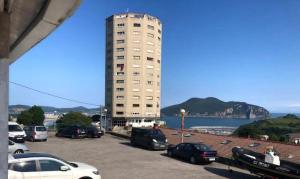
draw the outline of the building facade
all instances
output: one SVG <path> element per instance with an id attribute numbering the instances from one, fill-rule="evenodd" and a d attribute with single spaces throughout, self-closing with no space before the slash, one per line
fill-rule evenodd
<path id="1" fill-rule="evenodd" d="M 162 24 L 158 18 L 146 14 L 132 13 L 125 13 L 111 16 L 106 19 L 106 55 L 105 96 L 105 105 L 108 110 L 107 115 L 112 118 L 112 126 L 123 126 L 128 125 L 133 122 L 148 121 L 150 122 L 160 117 L 161 75 L 161 55 L 162 33 Z"/>

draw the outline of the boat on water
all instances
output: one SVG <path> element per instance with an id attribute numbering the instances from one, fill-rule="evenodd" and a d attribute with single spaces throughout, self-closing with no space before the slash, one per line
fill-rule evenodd
<path id="1" fill-rule="evenodd" d="M 261 176 L 268 176 L 268 177 L 284 179 L 289 178 L 300 179 L 300 164 L 295 163 L 283 160 L 280 160 L 279 157 L 273 149 L 272 147 L 267 148 L 265 154 L 258 153 L 244 148 L 238 147 L 234 147 L 232 150 L 233 158 L 235 159 L 236 163 L 239 167 L 245 168 L 251 172 L 257 174 Z"/>

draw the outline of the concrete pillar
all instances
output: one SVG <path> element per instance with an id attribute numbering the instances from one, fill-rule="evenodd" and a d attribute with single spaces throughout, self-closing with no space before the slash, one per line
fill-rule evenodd
<path id="1" fill-rule="evenodd" d="M 5 59 L 0 59 L 0 142 L 0 178 L 2 179 L 8 178 L 7 174 L 8 170 L 7 167 L 8 167 L 7 163 L 8 157 L 8 93 L 9 89 L 8 88 L 9 68 L 9 61 Z"/>
<path id="2" fill-rule="evenodd" d="M 8 178 L 8 166 L 7 162 L 8 158 L 8 91 L 9 63 L 9 50 L 10 20 L 10 16 L 8 13 L 4 12 L 0 12 L 0 179 L 4 179 Z"/>

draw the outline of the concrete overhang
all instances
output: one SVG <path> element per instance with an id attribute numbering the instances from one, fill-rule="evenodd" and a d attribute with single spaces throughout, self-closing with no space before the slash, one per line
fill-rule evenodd
<path id="1" fill-rule="evenodd" d="M 52 32 L 67 18 L 71 16 L 80 3 L 80 0 L 0 0 L 0 12 L 5 12 L 10 15 L 9 38 L 9 53 L 7 58 L 10 64 L 17 60 L 19 57 L 29 50 L 38 43 L 45 38 Z"/>

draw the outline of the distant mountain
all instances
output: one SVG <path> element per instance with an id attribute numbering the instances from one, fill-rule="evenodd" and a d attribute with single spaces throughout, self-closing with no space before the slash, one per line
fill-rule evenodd
<path id="1" fill-rule="evenodd" d="M 62 113 L 66 113 L 71 111 L 76 112 L 80 112 L 90 114 L 100 113 L 100 108 L 88 108 L 80 106 L 71 108 L 59 108 L 48 106 L 39 106 L 45 111 L 43 112 L 50 113 L 55 113 L 53 112 Z M 23 111 L 26 110 L 27 110 L 32 106 L 24 105 L 10 105 L 9 108 L 9 113 L 12 114 L 18 114 Z"/>
<path id="2" fill-rule="evenodd" d="M 213 97 L 206 98 L 192 98 L 180 104 L 170 106 L 166 107 L 161 110 L 162 115 L 170 116 L 174 116 L 179 115 L 180 111 L 182 108 L 186 110 L 186 115 L 192 117 L 209 117 L 232 118 L 265 118 L 269 117 L 269 112 L 265 108 L 243 102 L 234 102 L 236 101 L 225 102 Z"/>

